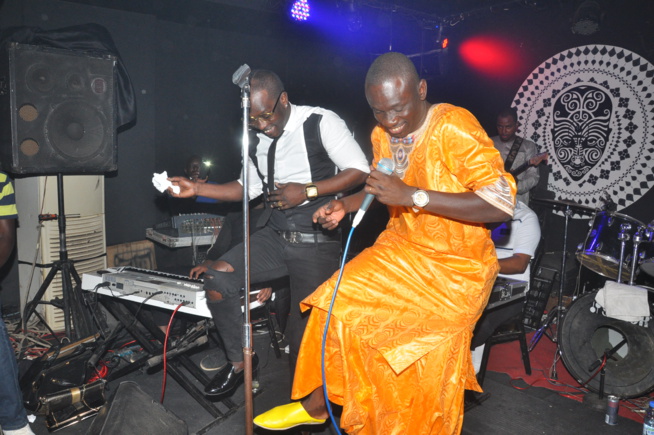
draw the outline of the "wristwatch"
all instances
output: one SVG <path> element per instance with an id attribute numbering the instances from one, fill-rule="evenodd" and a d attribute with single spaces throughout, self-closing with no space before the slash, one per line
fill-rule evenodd
<path id="1" fill-rule="evenodd" d="M 412 195 L 412 199 L 414 207 L 425 208 L 428 204 L 430 199 L 429 196 L 428 192 L 425 191 L 420 189 L 417 189 Z"/>
<path id="2" fill-rule="evenodd" d="M 318 189 L 316 185 L 314 184 L 307 184 L 305 187 L 305 192 L 307 199 L 311 201 L 316 199 L 318 196 Z"/>

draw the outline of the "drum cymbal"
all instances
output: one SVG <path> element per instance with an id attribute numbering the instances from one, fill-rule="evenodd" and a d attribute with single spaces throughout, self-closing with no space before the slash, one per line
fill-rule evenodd
<path id="1" fill-rule="evenodd" d="M 562 200 L 543 198 L 531 198 L 535 201 L 555 206 L 564 207 L 570 207 L 576 211 L 581 212 L 596 213 L 597 209 L 592 207 L 580 204 L 571 200 L 560 199 Z"/>

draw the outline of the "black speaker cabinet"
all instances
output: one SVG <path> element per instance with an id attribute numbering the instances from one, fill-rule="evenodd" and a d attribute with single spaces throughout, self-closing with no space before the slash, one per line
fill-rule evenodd
<path id="1" fill-rule="evenodd" d="M 155 401 L 133 381 L 124 381 L 119 384 L 110 401 L 101 408 L 97 416 L 86 433 L 86 435 L 117 435 L 132 434 L 157 435 L 161 434 L 170 435 L 188 435 L 188 429 L 186 423 L 159 403 Z"/>
<path id="2" fill-rule="evenodd" d="M 115 133 L 114 69 L 116 62 L 115 55 L 97 54 L 10 42 L 4 47 L 0 63 L 0 128 L 1 134 L 0 155 L 2 165 L 6 172 L 17 174 L 100 173 L 115 171 L 117 167 L 117 155 Z"/>

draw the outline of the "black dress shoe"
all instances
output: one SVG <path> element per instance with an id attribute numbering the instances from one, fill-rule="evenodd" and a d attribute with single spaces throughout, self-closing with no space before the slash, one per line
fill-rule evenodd
<path id="1" fill-rule="evenodd" d="M 244 381 L 244 369 L 237 373 L 234 366 L 230 363 L 222 368 L 206 386 L 204 390 L 205 394 L 209 396 L 218 396 L 223 395 L 232 391 Z M 256 370 L 259 362 L 257 354 L 254 354 L 252 358 L 252 368 L 253 374 Z"/>

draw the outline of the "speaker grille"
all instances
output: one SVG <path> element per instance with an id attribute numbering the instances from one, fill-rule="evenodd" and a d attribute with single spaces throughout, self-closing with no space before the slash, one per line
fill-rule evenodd
<path id="1" fill-rule="evenodd" d="M 42 63 L 38 62 L 29 66 L 25 76 L 25 83 L 28 90 L 35 93 L 43 93 L 43 94 L 51 92 L 55 86 L 55 81 L 52 70 L 53 69 Z"/>
<path id="2" fill-rule="evenodd" d="M 116 170 L 115 117 L 114 72 L 116 60 L 114 56 L 104 55 L 16 43 L 9 43 L 2 59 L 3 70 L 9 78 L 10 93 L 0 96 L 0 123 L 4 124 L 10 135 L 3 137 L 2 166 L 9 172 L 20 174 L 91 173 L 102 173 Z"/>
<path id="3" fill-rule="evenodd" d="M 102 113 L 94 107 L 80 100 L 67 101 L 57 106 L 49 113 L 45 127 L 45 138 L 55 151 L 73 159 L 88 160 L 104 150 L 106 126 L 107 122 Z"/>

